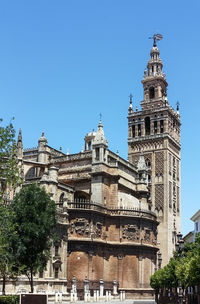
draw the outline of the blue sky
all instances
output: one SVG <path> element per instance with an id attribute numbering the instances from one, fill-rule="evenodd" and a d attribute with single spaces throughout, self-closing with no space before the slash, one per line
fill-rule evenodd
<path id="1" fill-rule="evenodd" d="M 68 147 L 71 153 L 79 152 L 84 144 L 84 135 L 97 126 L 101 112 L 105 133 L 109 143 L 109 148 L 115 152 L 119 150 L 120 155 L 127 159 L 127 112 L 129 104 L 128 96 L 132 91 L 134 108 L 143 99 L 143 91 L 141 82 L 153 42 L 147 38 L 157 32 L 163 34 L 164 39 L 158 43 L 168 83 L 168 100 L 173 107 L 179 100 L 182 125 L 181 133 L 182 151 L 182 232 L 186 233 L 193 228 L 190 218 L 199 208 L 199 176 L 200 168 L 199 155 L 200 145 L 199 140 L 200 100 L 199 96 L 200 44 L 200 2 L 196 0 L 190 1 L 156 1 L 143 0 L 139 1 L 129 0 L 33 0 L 1 0 L 0 5 L 0 94 L 1 116 L 6 123 L 14 116 L 16 130 L 22 128 L 24 147 L 37 146 L 37 141 L 44 130 L 48 143 L 56 148 L 62 147 L 66 153 Z"/>

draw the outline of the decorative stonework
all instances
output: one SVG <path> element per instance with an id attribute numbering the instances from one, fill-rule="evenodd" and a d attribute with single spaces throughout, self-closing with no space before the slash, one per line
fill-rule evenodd
<path id="1" fill-rule="evenodd" d="M 102 234 L 102 229 L 103 223 L 99 222 L 97 222 L 94 227 L 93 232 L 94 230 L 94 234 L 96 238 L 101 238 Z"/>
<path id="2" fill-rule="evenodd" d="M 124 225 L 122 229 L 122 237 L 123 239 L 132 240 L 136 241 L 139 240 L 140 234 L 138 227 L 135 225 L 127 224 L 129 225 Z"/>
<path id="3" fill-rule="evenodd" d="M 159 175 L 164 173 L 164 153 L 163 151 L 161 152 L 156 152 L 155 155 L 155 174 L 158 174 Z"/>
<path id="4" fill-rule="evenodd" d="M 70 224 L 69 230 L 71 234 L 75 234 L 73 233 L 80 235 L 80 236 L 84 236 L 89 237 L 90 233 L 90 226 L 88 220 L 84 218 L 77 218 L 73 220 Z"/>
<path id="5" fill-rule="evenodd" d="M 172 183 L 173 182 L 169 181 L 169 207 L 172 208 Z"/>
<path id="6" fill-rule="evenodd" d="M 170 141 L 169 144 L 169 148 L 177 154 L 179 154 L 180 146 L 175 144 L 174 142 Z"/>
<path id="7" fill-rule="evenodd" d="M 162 184 L 157 184 L 159 185 L 155 185 L 155 207 L 158 211 L 160 210 L 164 211 L 164 185 Z"/>

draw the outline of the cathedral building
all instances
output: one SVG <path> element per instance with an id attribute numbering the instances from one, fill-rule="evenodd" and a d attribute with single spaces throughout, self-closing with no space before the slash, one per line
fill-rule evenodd
<path id="1" fill-rule="evenodd" d="M 23 149 L 22 135 L 20 130 L 17 145 L 19 162 L 21 166 L 25 184 L 37 182 L 45 188 L 55 202 L 58 210 L 58 229 L 59 241 L 52 246 L 50 259 L 45 271 L 37 275 L 35 279 L 35 292 L 43 290 L 49 293 L 58 290 L 66 294 L 70 292 L 75 281 L 79 299 L 82 298 L 86 283 L 93 297 L 94 291 L 99 290 L 102 297 L 106 291 L 111 291 L 116 296 L 121 291 L 125 292 L 127 297 L 133 298 L 152 297 L 154 292 L 150 287 L 149 278 L 158 267 L 157 256 L 160 249 L 163 261 L 163 265 L 167 263 L 173 252 L 176 240 L 176 234 L 180 229 L 180 118 L 178 110 L 176 111 L 169 105 L 166 92 L 167 84 L 165 76 L 162 72 L 162 62 L 155 42 L 142 82 L 144 89 L 144 99 L 141 103 L 141 110 L 133 109 L 131 95 L 128 113 L 128 161 L 122 158 L 117 154 L 109 150 L 108 143 L 104 134 L 103 125 L 100 121 L 96 132 L 92 131 L 85 136 L 85 149 L 76 154 L 66 154 L 49 146 L 46 138 L 43 133 L 36 148 Z M 28 283 L 24 278 L 20 278 L 11 289 L 18 291 L 22 289 L 28 289 Z"/>

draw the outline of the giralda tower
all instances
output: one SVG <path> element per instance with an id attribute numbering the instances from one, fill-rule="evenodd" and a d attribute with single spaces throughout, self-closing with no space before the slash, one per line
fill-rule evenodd
<path id="1" fill-rule="evenodd" d="M 180 188 L 181 184 L 180 175 L 180 123 L 179 104 L 175 111 L 170 105 L 167 98 L 167 88 L 168 84 L 165 75 L 162 71 L 163 66 L 162 61 L 159 56 L 160 52 L 157 46 L 157 40 L 161 39 L 162 35 L 154 35 L 154 42 L 153 47 L 150 52 L 150 60 L 148 61 L 147 68 L 144 72 L 144 76 L 142 81 L 144 93 L 144 98 L 141 102 L 141 110 L 134 109 L 132 103 L 132 96 L 130 96 L 130 104 L 128 114 L 128 158 L 131 163 L 137 164 L 141 151 L 144 155 L 148 171 L 148 180 L 150 193 L 149 202 L 149 208 L 157 214 L 160 223 L 158 227 L 158 242 L 162 256 L 162 266 L 166 265 L 174 250 L 175 250 L 176 236 L 180 229 Z"/>

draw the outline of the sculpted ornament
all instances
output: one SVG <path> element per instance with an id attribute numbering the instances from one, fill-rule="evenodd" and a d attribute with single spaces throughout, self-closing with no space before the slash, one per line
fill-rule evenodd
<path id="1" fill-rule="evenodd" d="M 146 229 L 144 235 L 144 241 L 146 242 L 150 242 L 150 237 L 151 231 L 148 229 Z"/>
<path id="2" fill-rule="evenodd" d="M 94 227 L 94 232 L 96 237 L 99 238 L 101 237 L 102 232 L 102 228 L 103 224 L 101 222 L 97 222 L 95 226 Z"/>
<path id="3" fill-rule="evenodd" d="M 125 225 L 122 230 L 122 235 L 123 239 L 134 240 L 139 240 L 139 231 L 137 226 L 135 225 L 127 224 L 129 225 Z"/>
<path id="4" fill-rule="evenodd" d="M 70 225 L 69 229 L 71 234 L 75 233 L 79 235 L 85 236 L 89 236 L 90 230 L 89 222 L 84 218 L 76 218 Z"/>

